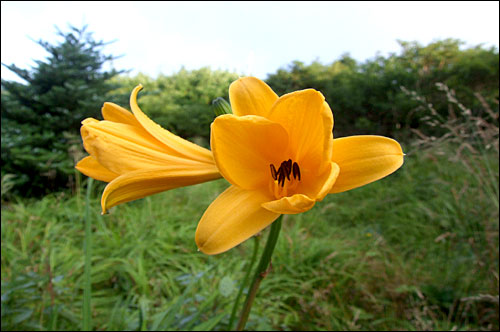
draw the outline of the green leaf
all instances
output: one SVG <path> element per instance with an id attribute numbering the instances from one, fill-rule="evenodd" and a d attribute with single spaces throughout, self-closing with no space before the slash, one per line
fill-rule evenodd
<path id="1" fill-rule="evenodd" d="M 219 283 L 219 292 L 220 292 L 222 296 L 227 297 L 229 296 L 234 292 L 235 288 L 234 282 L 231 277 L 227 276 L 224 276 Z"/>
<path id="2" fill-rule="evenodd" d="M 196 326 L 191 330 L 193 331 L 209 331 L 213 329 L 222 319 L 226 314 L 227 313 L 222 313 L 218 315 Z"/>
<path id="3" fill-rule="evenodd" d="M 31 309 L 26 309 L 28 310 L 24 310 L 17 314 L 13 317 L 12 322 L 14 324 L 18 324 L 30 318 L 33 312 L 33 310 Z"/>

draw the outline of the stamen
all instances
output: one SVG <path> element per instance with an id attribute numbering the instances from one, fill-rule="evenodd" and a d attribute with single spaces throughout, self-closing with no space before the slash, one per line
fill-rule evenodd
<path id="1" fill-rule="evenodd" d="M 300 169 L 296 161 L 295 163 L 294 161 L 293 166 L 293 175 L 294 179 L 298 178 L 299 182 L 301 178 Z"/>
<path id="2" fill-rule="evenodd" d="M 292 181 L 291 176 L 293 173 L 293 178 L 300 180 L 301 176 L 300 173 L 300 169 L 297 162 L 293 162 L 289 159 L 282 162 L 277 171 L 274 164 L 270 164 L 271 175 L 274 181 L 277 181 L 278 186 L 284 187 L 285 180 Z"/>
<path id="3" fill-rule="evenodd" d="M 289 167 L 289 163 L 287 161 L 283 161 L 281 165 L 282 170 L 289 181 L 291 180 L 290 175 L 291 171 L 291 167 Z"/>
<path id="4" fill-rule="evenodd" d="M 272 164 L 270 164 L 271 173 L 273 180 L 276 180 L 277 178 L 277 173 L 274 165 Z"/>
<path id="5" fill-rule="evenodd" d="M 282 188 L 283 187 L 285 182 L 285 176 L 282 170 L 281 172 L 280 170 L 278 178 L 278 184 L 282 183 L 281 184 Z M 281 170 L 281 166 L 280 169 Z"/>

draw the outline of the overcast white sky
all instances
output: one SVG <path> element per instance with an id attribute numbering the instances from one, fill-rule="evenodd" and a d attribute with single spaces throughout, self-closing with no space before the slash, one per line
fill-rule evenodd
<path id="1" fill-rule="evenodd" d="M 499 46 L 499 2 L 243 2 L 30 2 L 1 1 L 1 62 L 7 64 L 14 63 L 23 68 L 29 68 L 35 60 L 44 59 L 47 53 L 32 40 L 57 41 L 55 25 L 65 31 L 69 24 L 79 27 L 87 23 L 96 40 L 115 41 L 104 49 L 105 53 L 124 56 L 113 63 L 116 69 L 131 69 L 131 75 L 142 72 L 155 77 L 158 73 L 171 74 L 183 67 L 194 69 L 209 66 L 213 69 L 227 69 L 243 75 L 252 75 L 265 79 L 268 74 L 297 60 L 309 63 L 316 59 L 324 63 L 330 63 L 347 51 L 359 62 L 371 58 L 379 52 L 383 55 L 400 50 L 396 40 L 418 41 L 425 45 L 433 40 L 458 37 L 471 47 L 481 43 L 487 46 Z M 2 66 L 1 77 L 10 80 L 17 77 Z"/>

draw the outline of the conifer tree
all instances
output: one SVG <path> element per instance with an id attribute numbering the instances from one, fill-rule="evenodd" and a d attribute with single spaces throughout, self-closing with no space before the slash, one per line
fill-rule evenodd
<path id="1" fill-rule="evenodd" d="M 1 80 L 2 93 L 1 114 L 1 154 L 2 176 L 9 173 L 15 175 L 15 192 L 24 196 L 43 194 L 67 186 L 69 178 L 73 173 L 74 161 L 68 151 L 72 141 L 77 140 L 81 120 L 87 117 L 98 117 L 107 93 L 114 88 L 108 80 L 121 72 L 114 69 L 104 70 L 104 65 L 116 57 L 103 54 L 102 48 L 109 43 L 95 41 L 86 26 L 80 28 L 70 27 L 69 32 L 63 32 L 58 29 L 57 34 L 64 40 L 54 45 L 41 39 L 37 43 L 49 53 L 45 61 L 37 60 L 31 70 L 19 68 L 14 64 L 4 66 L 22 78 L 25 83 Z"/>

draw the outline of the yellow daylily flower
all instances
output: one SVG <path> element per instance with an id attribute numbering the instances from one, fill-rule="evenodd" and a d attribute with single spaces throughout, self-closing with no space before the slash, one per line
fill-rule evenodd
<path id="1" fill-rule="evenodd" d="M 104 191 L 101 202 L 103 212 L 116 205 L 174 188 L 195 184 L 223 177 L 232 184 L 206 209 L 197 227 L 195 240 L 200 250 L 207 254 L 217 254 L 229 250 L 262 230 L 283 214 L 295 214 L 309 210 L 329 193 L 338 193 L 359 187 L 382 178 L 396 171 L 403 163 L 403 153 L 400 144 L 392 139 L 379 136 L 355 136 L 333 139 L 333 115 L 322 94 L 314 89 L 301 90 L 278 97 L 269 86 L 257 78 L 245 77 L 232 83 L 229 92 L 233 113 L 217 117 L 211 125 L 211 152 L 173 134 L 157 125 L 142 112 L 137 104 L 137 95 L 142 86 L 135 87 L 131 95 L 130 102 L 132 113 L 115 104 L 105 103 L 102 109 L 104 121 L 88 118 L 82 122 L 81 133 L 86 151 L 91 155 L 77 163 L 76 168 L 86 175 L 101 181 L 109 182 Z"/>
<path id="2" fill-rule="evenodd" d="M 214 162 L 212 153 L 208 150 L 181 138 L 162 128 L 151 120 L 142 112 L 137 103 L 137 94 L 142 89 L 140 85 L 133 90 L 130 99 L 131 112 L 113 103 L 105 103 L 102 109 L 103 122 L 89 117 L 82 122 L 81 133 L 85 150 L 90 154 L 77 163 L 76 168 L 85 175 L 104 182 L 109 182 L 102 195 L 101 203 L 103 214 L 113 206 L 167 190 L 200 183 L 220 178 L 221 176 Z"/>
<path id="3" fill-rule="evenodd" d="M 309 210 L 329 193 L 338 193 L 362 186 L 391 174 L 403 164 L 403 152 L 398 142 L 389 138 L 378 136 L 355 136 L 333 139 L 333 115 L 322 94 L 312 89 L 298 91 L 279 97 L 261 80 L 251 77 L 239 78 L 230 85 L 229 93 L 233 114 L 223 115 L 216 118 L 211 127 L 211 147 L 217 167 L 222 175 L 231 184 L 206 210 L 197 227 L 195 238 L 198 248 L 206 254 L 216 254 L 229 250 L 262 230 L 283 214 L 295 214 Z"/>

